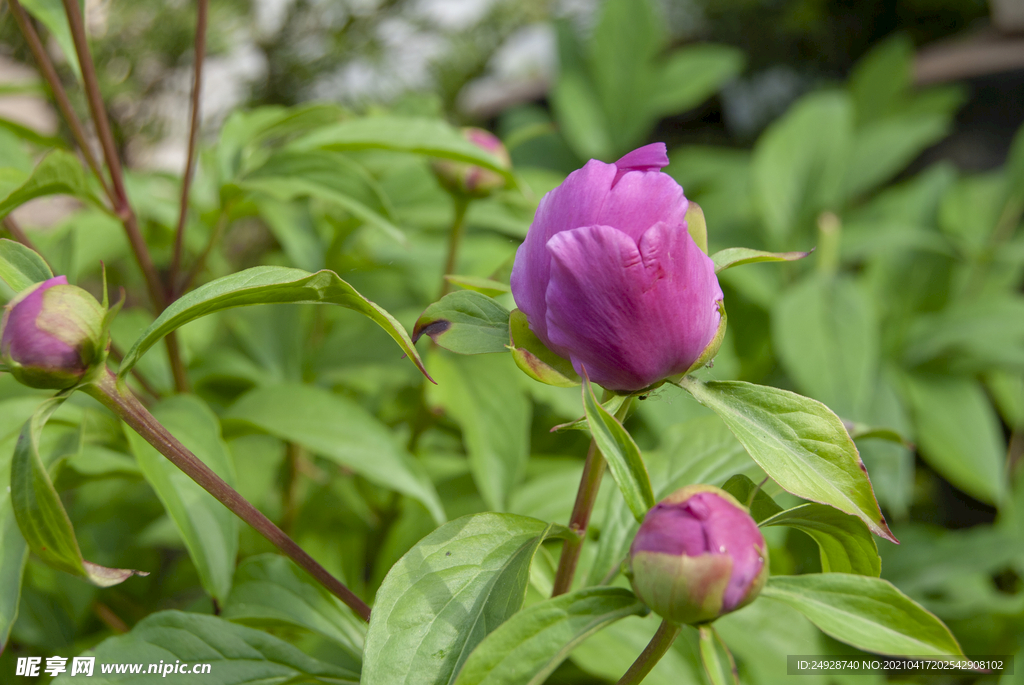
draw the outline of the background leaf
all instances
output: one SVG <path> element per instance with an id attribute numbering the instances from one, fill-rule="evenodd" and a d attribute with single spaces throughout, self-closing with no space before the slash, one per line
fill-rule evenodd
<path id="1" fill-rule="evenodd" d="M 441 407 L 461 428 L 473 478 L 488 507 L 500 511 L 506 510 L 508 494 L 522 478 L 529 455 L 529 436 L 532 408 L 521 387 L 519 373 L 508 355 L 485 355 L 466 357 L 432 354 L 429 359 L 430 371 L 437 376 L 438 385 L 428 389 L 428 402 Z"/>
<path id="2" fill-rule="evenodd" d="M 476 645 L 522 607 L 528 583 L 530 564 L 542 540 L 556 532 L 556 527 L 538 520 L 511 514 L 480 513 L 449 522 L 420 541 L 393 566 L 378 591 L 366 641 L 361 685 L 401 685 L 451 683 Z"/>
<path id="3" fill-rule="evenodd" d="M 912 375 L 905 378 L 904 386 L 916 428 L 920 453 L 927 463 L 956 486 L 972 496 L 989 503 L 996 503 L 1004 489 L 1003 476 L 1003 465 L 1006 449 L 998 419 L 980 384 L 972 379 L 947 376 Z"/>
<path id="4" fill-rule="evenodd" d="M 40 255 L 22 244 L 6 239 L 0 239 L 0 277 L 16 294 L 36 284 L 53 277 L 52 271 Z"/>
<path id="5" fill-rule="evenodd" d="M 121 684 L 136 683 L 143 679 L 154 679 L 154 675 L 102 674 L 102 664 L 142 664 L 144 673 L 150 664 L 207 663 L 211 666 L 208 674 L 161 674 L 161 682 L 172 684 L 194 683 L 198 678 L 214 685 L 255 685 L 265 683 L 301 682 L 331 684 L 360 682 L 358 674 L 308 656 L 288 643 L 258 630 L 235 624 L 217 617 L 176 611 L 164 611 L 150 615 L 135 625 L 129 634 L 109 638 L 87 653 L 96 657 L 94 672 L 89 682 L 98 684 L 115 683 Z M 55 685 L 75 685 L 69 671 L 54 680 Z"/>
<path id="6" fill-rule="evenodd" d="M 225 604 L 221 615 L 227 619 L 255 627 L 288 625 L 301 627 L 327 637 L 344 650 L 355 671 L 360 668 L 367 625 L 336 597 L 314 581 L 287 558 L 276 554 L 263 554 L 247 558 L 238 566 L 229 598 Z"/>
<path id="7" fill-rule="evenodd" d="M 239 524 L 235 515 L 162 455 L 139 435 L 125 425 L 125 434 L 146 480 L 156 493 L 182 538 L 205 590 L 222 607 L 230 592 L 239 542 Z M 193 395 L 179 395 L 162 401 L 151 410 L 155 418 L 207 466 L 232 487 L 236 487 L 235 467 L 229 451 L 221 438 L 220 425 L 217 418 L 201 399 Z"/>
<path id="8" fill-rule="evenodd" d="M 92 192 L 86 172 L 74 154 L 60 150 L 53 150 L 40 161 L 23 183 L 0 200 L 0 218 L 7 216 L 10 212 L 30 200 L 47 195 L 65 194 L 103 206 Z"/>
<path id="9" fill-rule="evenodd" d="M 632 615 L 645 615 L 649 610 L 628 589 L 599 587 L 576 591 L 545 600 L 520 611 L 492 632 L 475 648 L 456 679 L 455 685 L 541 685 L 569 654 L 576 645 L 613 622 Z"/>
<path id="10" fill-rule="evenodd" d="M 896 656 L 924 656 L 963 655 L 960 647 L 944 624 L 885 580 L 843 573 L 825 573 L 796 576 L 771 576 L 761 596 L 782 602 L 801 612 L 826 634 L 865 651 Z"/>
<path id="11" fill-rule="evenodd" d="M 346 467 L 380 486 L 403 493 L 422 502 L 437 522 L 443 522 L 446 517 L 436 492 L 420 466 L 397 442 L 388 429 L 360 405 L 349 399 L 312 386 L 295 384 L 258 388 L 244 395 L 225 413 L 225 420 L 241 421 L 283 440 L 291 441 Z"/>

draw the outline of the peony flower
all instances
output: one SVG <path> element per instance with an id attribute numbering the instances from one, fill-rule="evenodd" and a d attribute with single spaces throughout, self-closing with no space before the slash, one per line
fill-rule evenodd
<path id="1" fill-rule="evenodd" d="M 706 622 L 742 607 L 754 600 L 763 587 L 768 575 L 767 548 L 760 530 L 745 508 L 726 492 L 713 486 L 697 485 L 680 489 L 650 509 L 630 548 L 631 583 L 637 595 L 656 613 L 672 622 L 692 624 Z"/>
<path id="2" fill-rule="evenodd" d="M 20 293 L 5 306 L 0 331 L 0 361 L 19 382 L 34 388 L 62 389 L 74 386 L 96 364 L 102 361 L 105 345 L 103 329 L 104 309 L 86 290 L 68 284 L 65 276 L 57 276 L 31 287 Z"/>
<path id="3" fill-rule="evenodd" d="M 552 351 L 570 361 L 578 374 L 585 369 L 591 380 L 612 391 L 635 392 L 690 369 L 716 336 L 721 320 L 719 305 L 723 298 L 712 261 L 691 238 L 684 218 L 689 204 L 676 180 L 659 170 L 669 164 L 664 143 L 655 143 L 632 151 L 613 164 L 591 160 L 543 198 L 524 242 L 518 249 L 510 283 L 517 306 L 526 314 L 531 331 Z"/>

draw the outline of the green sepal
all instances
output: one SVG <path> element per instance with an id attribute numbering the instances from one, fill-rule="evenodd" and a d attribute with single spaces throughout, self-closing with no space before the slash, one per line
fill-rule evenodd
<path id="1" fill-rule="evenodd" d="M 559 356 L 546 347 L 542 341 L 530 330 L 526 314 L 515 308 L 510 314 L 509 325 L 511 343 L 508 347 L 512 353 L 516 365 L 526 374 L 539 382 L 558 387 L 574 387 L 581 385 L 581 380 L 569 361 Z"/>

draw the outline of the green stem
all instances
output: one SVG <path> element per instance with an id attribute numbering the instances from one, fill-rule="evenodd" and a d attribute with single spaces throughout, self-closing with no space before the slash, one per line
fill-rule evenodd
<path id="1" fill-rule="evenodd" d="M 168 290 L 172 293 L 176 291 L 176 282 L 180 271 L 187 223 L 188 197 L 195 166 L 195 156 L 200 125 L 200 101 L 202 82 L 202 71 L 205 55 L 208 0 L 198 0 L 197 13 L 193 83 L 191 98 L 191 115 L 187 159 L 182 181 L 178 222 L 176 228 L 174 248 L 168 279 Z"/>
<path id="2" fill-rule="evenodd" d="M 113 374 L 108 371 L 100 374 L 97 380 L 83 387 L 84 391 L 112 411 L 177 467 L 309 573 L 318 582 L 347 605 L 364 620 L 369 621 L 370 607 L 319 564 L 286 534 L 179 442 L 173 435 L 156 420 L 123 383 L 119 383 Z"/>
<path id="3" fill-rule="evenodd" d="M 634 685 L 641 682 L 649 673 L 668 650 L 681 630 L 680 626 L 664 619 L 652 639 L 629 669 L 618 682 L 618 685 Z"/>
<path id="4" fill-rule="evenodd" d="M 568 592 L 571 587 L 578 563 L 587 528 L 600 487 L 601 480 L 605 469 L 605 461 L 597 447 L 595 441 L 591 440 L 569 525 L 570 530 L 576 534 L 564 541 L 558 568 L 556 572 L 552 593 L 553 597 Z M 627 397 L 614 416 L 620 421 L 624 421 L 632 401 L 632 397 Z M 601 401 L 606 401 L 608 397 L 607 391 Z"/>
<path id="5" fill-rule="evenodd" d="M 454 215 L 448 242 L 448 252 L 444 271 L 442 275 L 442 282 L 441 297 L 449 292 L 451 285 L 444 276 L 455 273 L 458 251 L 464 229 L 466 212 L 469 205 L 470 199 L 464 195 L 453 193 Z"/>

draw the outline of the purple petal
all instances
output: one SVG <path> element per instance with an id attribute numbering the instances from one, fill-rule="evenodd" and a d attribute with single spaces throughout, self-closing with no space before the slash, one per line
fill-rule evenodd
<path id="1" fill-rule="evenodd" d="M 532 330 L 546 344 L 551 345 L 547 332 L 545 297 L 551 272 L 551 255 L 547 248 L 548 241 L 558 233 L 588 226 L 610 226 L 632 238 L 634 244 L 654 224 L 661 222 L 674 226 L 685 225 L 684 219 L 688 204 L 681 187 L 668 175 L 657 171 L 630 171 L 621 176 L 619 166 L 592 160 L 582 168 L 570 174 L 564 183 L 544 196 L 525 240 L 518 250 L 511 278 L 512 291 L 518 307 L 527 315 Z M 653 162 L 654 156 L 645 152 L 639 162 Z M 650 145 L 622 158 L 627 161 Z"/>
<path id="2" fill-rule="evenodd" d="M 631 554 L 643 551 L 648 551 L 676 555 L 696 556 L 709 552 L 708 541 L 705 535 L 702 521 L 684 506 L 669 504 L 658 504 L 648 514 L 638 532 L 631 547 Z"/>
<path id="3" fill-rule="evenodd" d="M 730 611 L 743 599 L 754 580 L 760 572 L 764 563 L 763 550 L 765 545 L 763 537 L 754 521 L 747 513 L 712 493 L 701 493 L 690 499 L 703 498 L 710 508 L 711 513 L 704 528 L 711 553 L 724 553 L 733 558 L 733 571 L 723 597 L 723 611 Z"/>
<path id="4" fill-rule="evenodd" d="M 579 374 L 585 368 L 592 381 L 610 390 L 635 391 L 689 368 L 716 334 L 720 319 L 716 303 L 724 298 L 714 273 L 713 263 L 695 244 L 683 224 L 674 226 L 659 222 L 642 235 L 638 246 L 628 234 L 608 226 L 592 226 L 559 233 L 547 243 L 552 259 L 546 298 L 546 331 L 553 350 L 570 359 Z"/>
<path id="5" fill-rule="evenodd" d="M 660 142 L 650 144 L 629 152 L 616 162 L 617 172 L 613 183 L 614 187 L 624 174 L 630 171 L 658 171 L 669 164 L 666 145 Z"/>
<path id="6" fill-rule="evenodd" d="M 16 361 L 23 366 L 41 368 L 74 368 L 81 365 L 80 355 L 75 348 L 54 336 L 40 329 L 37 321 L 43 306 L 44 292 L 55 285 L 67 285 L 67 278 L 62 275 L 44 281 L 28 292 L 21 294 L 7 306 L 4 319 L 0 350 L 4 356 Z"/>

